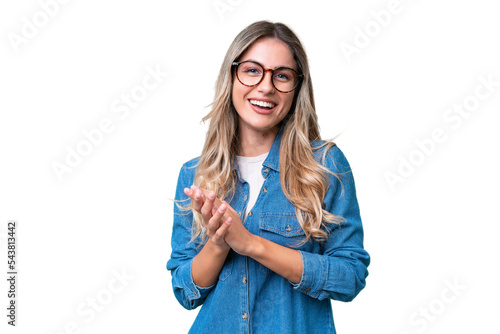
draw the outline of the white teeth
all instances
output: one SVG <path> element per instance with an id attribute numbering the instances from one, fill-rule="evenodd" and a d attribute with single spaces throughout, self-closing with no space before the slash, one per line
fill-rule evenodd
<path id="1" fill-rule="evenodd" d="M 250 103 L 254 105 L 260 106 L 261 107 L 265 107 L 272 108 L 276 105 L 275 104 L 268 102 L 261 101 L 257 100 L 250 100 Z"/>

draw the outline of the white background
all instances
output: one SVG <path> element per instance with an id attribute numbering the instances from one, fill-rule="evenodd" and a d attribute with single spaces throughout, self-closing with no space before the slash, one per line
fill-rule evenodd
<path id="1" fill-rule="evenodd" d="M 449 108 L 473 99 L 481 77 L 500 82 L 500 22 L 494 0 L 455 1 L 401 0 L 396 14 L 381 28 L 372 15 L 388 8 L 390 1 L 340 1 L 334 2 L 221 0 L 227 9 L 218 11 L 211 1 L 68 1 L 44 23 L 40 1 L 4 1 L 0 6 L 0 113 L 0 205 L 2 278 L 6 273 L 6 227 L 9 219 L 18 220 L 18 327 L 7 326 L 7 280 L 0 280 L 2 333 L 23 333 L 186 333 L 198 311 L 185 311 L 175 299 L 171 287 L 171 277 L 165 266 L 170 254 L 173 198 L 179 169 L 183 162 L 200 154 L 206 127 L 200 122 L 212 100 L 214 84 L 226 50 L 237 33 L 253 21 L 264 19 L 285 22 L 299 35 L 309 55 L 322 136 L 329 139 L 341 133 L 336 141 L 350 162 L 355 177 L 365 231 L 365 247 L 372 257 L 366 289 L 351 303 L 332 302 L 338 333 L 377 333 L 497 333 L 500 293 L 497 268 L 499 251 L 498 169 L 500 86 L 493 89 L 460 124 L 443 120 Z M 68 150 L 87 140 L 82 133 L 96 128 L 103 119 L 110 119 L 114 126 L 81 162 L 59 180 L 52 166 L 55 161 L 64 165 Z M 141 85 L 149 67 L 169 74 L 122 120 L 111 105 Z M 387 172 L 397 174 L 401 159 L 411 158 L 419 164 L 391 189 L 386 179 Z M 424 156 L 414 141 L 429 139 L 436 128 L 442 129 L 446 139 Z M 39 29 L 16 47 L 12 36 L 22 36 L 24 25 L 37 19 Z M 358 52 L 346 58 L 341 49 L 342 42 L 354 46 L 357 37 Z M 100 312 L 92 311 L 88 303 L 93 297 L 105 304 Z M 371 29 L 368 45 L 360 44 L 359 30 Z M 114 280 L 114 273 L 124 271 L 129 278 L 124 284 Z"/>

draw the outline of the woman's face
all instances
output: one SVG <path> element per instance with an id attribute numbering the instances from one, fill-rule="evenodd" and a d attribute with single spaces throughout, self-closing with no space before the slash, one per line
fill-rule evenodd
<path id="1" fill-rule="evenodd" d="M 239 82 L 235 74 L 233 82 L 232 100 L 239 117 L 240 136 L 252 132 L 257 132 L 263 134 L 271 132 L 277 132 L 279 123 L 289 112 L 294 98 L 295 90 L 288 93 L 283 93 L 276 90 L 273 85 L 271 76 L 271 72 L 266 72 L 264 77 L 258 85 L 251 87 L 245 86 Z M 289 46 L 280 40 L 276 39 L 265 38 L 257 41 L 240 57 L 239 62 L 250 60 L 260 63 L 265 68 L 274 69 L 280 67 L 287 67 L 297 70 L 297 66 Z M 262 102 L 272 103 L 263 106 Z"/>

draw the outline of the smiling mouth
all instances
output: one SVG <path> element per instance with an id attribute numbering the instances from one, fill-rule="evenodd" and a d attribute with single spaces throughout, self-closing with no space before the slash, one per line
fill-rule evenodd
<path id="1" fill-rule="evenodd" d="M 253 105 L 265 110 L 269 110 L 274 108 L 277 105 L 275 104 L 270 102 L 266 102 L 258 100 L 250 99 L 249 102 Z"/>

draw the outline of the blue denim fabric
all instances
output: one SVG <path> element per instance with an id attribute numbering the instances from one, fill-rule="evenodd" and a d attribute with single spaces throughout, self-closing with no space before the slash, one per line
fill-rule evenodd
<path id="1" fill-rule="evenodd" d="M 285 196 L 282 190 L 279 174 L 279 156 L 281 137 L 280 130 L 263 165 L 262 172 L 265 180 L 256 203 L 243 224 L 251 232 L 281 245 L 299 250 L 302 256 L 303 272 L 301 281 L 296 285 L 251 258 L 239 255 L 231 250 L 220 273 L 218 282 L 210 287 L 200 287 L 194 284 L 191 274 L 192 260 L 201 249 L 198 241 L 191 242 L 192 213 L 181 211 L 175 206 L 171 256 L 166 268 L 171 271 L 174 294 L 181 305 L 187 309 L 194 309 L 203 304 L 189 333 L 322 333 L 335 333 L 335 329 L 330 299 L 349 302 L 364 288 L 370 257 L 363 247 L 363 232 L 353 176 L 346 158 L 337 146 L 325 153 L 323 148 L 313 151 L 317 160 L 334 172 L 338 173 L 342 182 L 330 175 L 330 186 L 323 203 L 324 209 L 347 220 L 340 225 L 331 225 L 329 237 L 325 242 L 312 241 L 299 246 L 305 235 L 297 220 L 294 207 Z M 180 172 L 176 193 L 176 200 L 188 200 L 182 189 L 192 186 L 198 158 L 185 163 Z M 236 193 L 230 204 L 241 216 L 248 201 L 249 185 L 238 176 Z M 316 147 L 322 143 L 314 142 L 311 146 Z"/>

